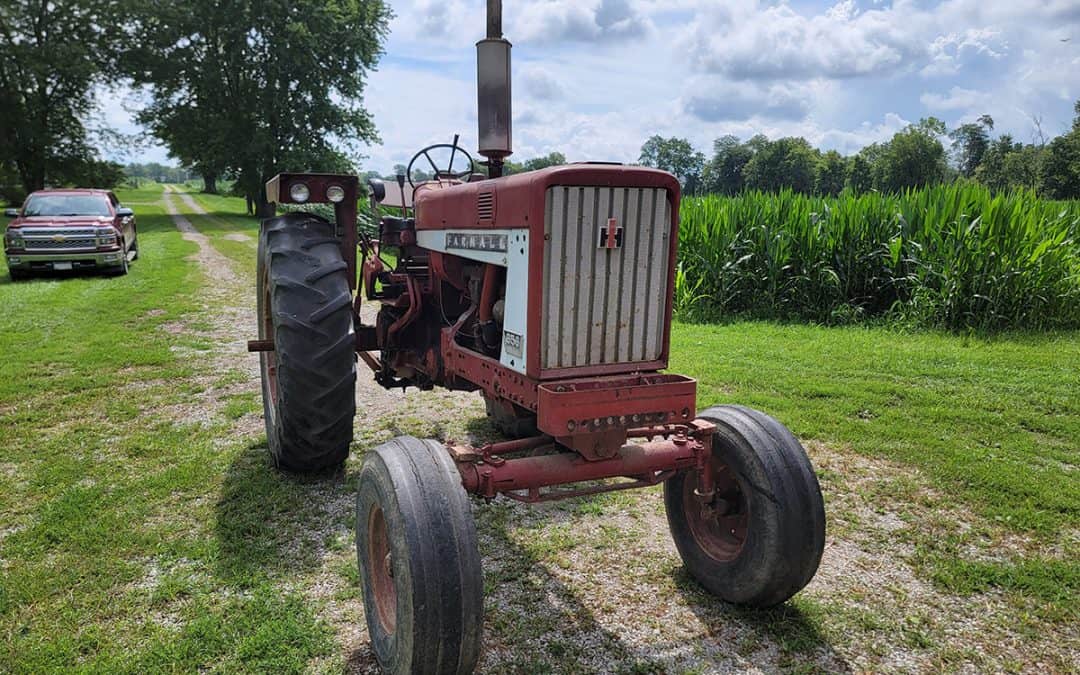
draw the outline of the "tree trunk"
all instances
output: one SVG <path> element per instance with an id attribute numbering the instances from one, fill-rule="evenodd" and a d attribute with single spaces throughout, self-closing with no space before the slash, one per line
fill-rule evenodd
<path id="1" fill-rule="evenodd" d="M 256 218 L 270 218 L 276 216 L 276 205 L 267 201 L 264 193 L 259 192 L 254 195 L 255 211 Z"/>
<path id="2" fill-rule="evenodd" d="M 207 172 L 202 175 L 204 184 L 203 193 L 218 194 L 216 183 L 217 174 L 211 172 Z"/>

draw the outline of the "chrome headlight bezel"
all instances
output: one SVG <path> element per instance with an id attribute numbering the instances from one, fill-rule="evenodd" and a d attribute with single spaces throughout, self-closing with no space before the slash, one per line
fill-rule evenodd
<path id="1" fill-rule="evenodd" d="M 293 202 L 302 204 L 307 202 L 310 198 L 310 190 L 306 183 L 300 182 L 296 182 L 291 185 L 289 189 L 290 198 Z"/>
<path id="2" fill-rule="evenodd" d="M 325 196 L 328 201 L 335 204 L 344 201 L 345 197 L 345 191 L 343 187 L 333 183 L 326 188 Z"/>

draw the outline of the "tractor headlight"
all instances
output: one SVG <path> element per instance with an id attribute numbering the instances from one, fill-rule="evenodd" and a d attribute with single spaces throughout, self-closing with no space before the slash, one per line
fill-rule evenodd
<path id="1" fill-rule="evenodd" d="M 98 246 L 109 246 L 116 245 L 118 241 L 116 231 L 110 227 L 109 227 L 99 229 L 97 236 L 97 242 Z"/>
<path id="2" fill-rule="evenodd" d="M 331 185 L 326 190 L 326 199 L 333 203 L 338 203 L 343 201 L 345 197 L 345 191 L 341 186 L 335 185 Z"/>
<path id="3" fill-rule="evenodd" d="M 298 203 L 303 203 L 307 202 L 310 196 L 310 191 L 307 185 L 303 183 L 294 183 L 290 188 L 290 196 L 293 202 Z"/>

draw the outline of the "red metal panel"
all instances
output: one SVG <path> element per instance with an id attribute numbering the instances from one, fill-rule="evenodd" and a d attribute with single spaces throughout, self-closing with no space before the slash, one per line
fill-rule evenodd
<path id="1" fill-rule="evenodd" d="M 538 428 L 545 433 L 560 437 L 585 433 L 597 433 L 651 424 L 660 424 L 689 421 L 695 413 L 696 401 L 696 381 L 688 377 L 671 374 L 644 374 L 640 375 L 600 377 L 543 383 L 538 387 L 537 398 Z"/>
<path id="2" fill-rule="evenodd" d="M 291 198 L 290 188 L 297 183 L 304 183 L 309 189 L 309 199 L 301 204 L 334 203 L 335 221 L 342 240 L 341 246 L 344 259 L 347 265 L 347 271 L 350 290 L 355 291 L 357 287 L 356 252 L 357 242 L 357 233 L 356 229 L 358 177 L 350 175 L 324 174 L 299 174 L 283 173 L 275 176 L 266 183 L 265 188 L 267 201 L 271 203 L 290 204 L 299 204 Z M 332 186 L 338 186 L 344 190 L 345 196 L 341 202 L 333 203 L 326 196 L 326 189 Z"/>

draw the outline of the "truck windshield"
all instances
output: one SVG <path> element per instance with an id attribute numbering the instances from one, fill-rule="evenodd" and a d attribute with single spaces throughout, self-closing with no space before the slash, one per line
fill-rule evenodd
<path id="1" fill-rule="evenodd" d="M 23 212 L 23 216 L 109 216 L 110 212 L 106 198 L 100 195 L 32 195 L 26 202 Z"/>

